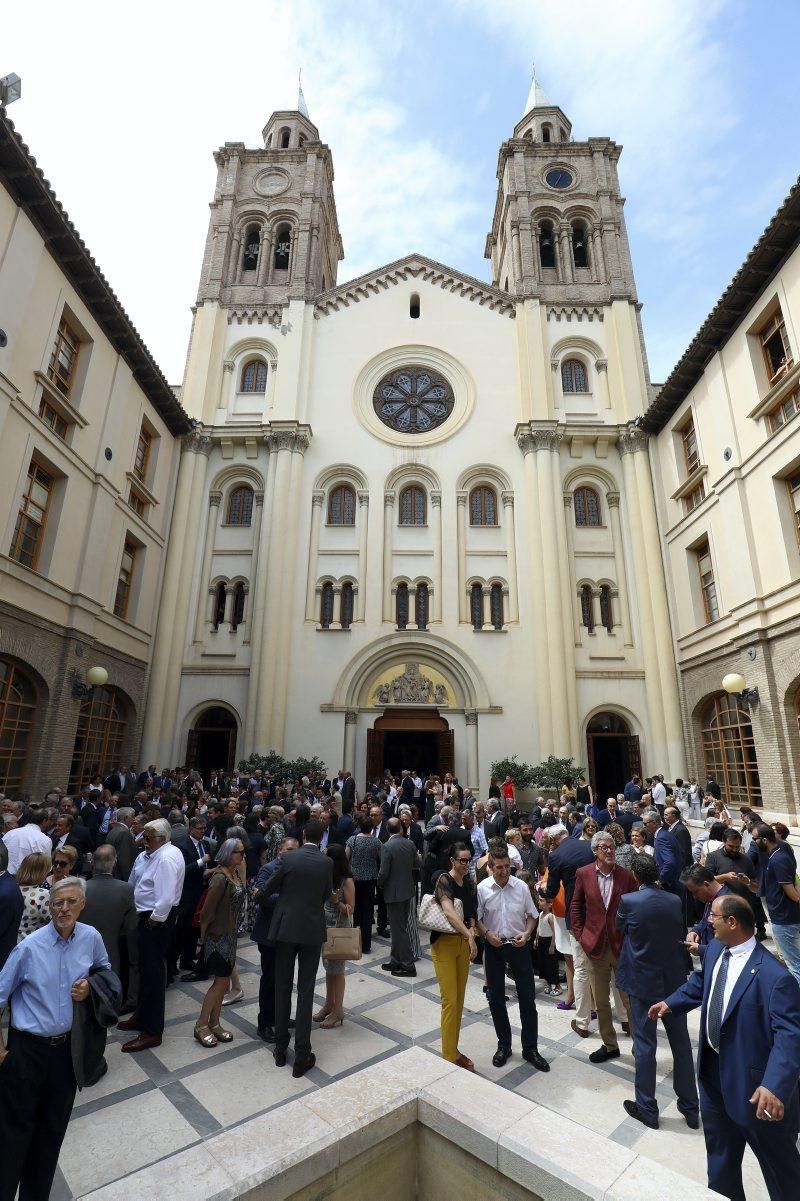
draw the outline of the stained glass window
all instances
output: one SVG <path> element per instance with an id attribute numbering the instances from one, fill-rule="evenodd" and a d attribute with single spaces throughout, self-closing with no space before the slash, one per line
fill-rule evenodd
<path id="1" fill-rule="evenodd" d="M 470 525 L 475 526 L 493 526 L 497 524 L 497 509 L 496 496 L 494 490 L 487 486 L 480 486 L 473 489 L 470 495 Z"/>
<path id="2" fill-rule="evenodd" d="M 402 583 L 397 586 L 396 595 L 396 624 L 398 629 L 406 629 L 408 625 L 409 609 L 409 597 L 407 584 Z"/>
<path id="3" fill-rule="evenodd" d="M 236 488 L 231 492 L 228 507 L 228 524 L 232 525 L 249 526 L 252 520 L 253 498 L 253 490 L 248 486 L 244 485 Z"/>
<path id="4" fill-rule="evenodd" d="M 321 602 L 320 625 L 325 629 L 329 628 L 333 620 L 334 608 L 334 594 L 332 582 L 327 582 L 322 585 Z"/>
<path id="5" fill-rule="evenodd" d="M 490 599 L 490 608 L 492 625 L 495 630 L 503 629 L 504 619 L 503 593 L 502 587 L 498 582 L 491 586 Z"/>
<path id="6" fill-rule="evenodd" d="M 585 366 L 579 360 L 575 359 L 565 360 L 561 368 L 563 393 L 584 393 L 588 391 Z"/>
<path id="7" fill-rule="evenodd" d="M 241 375 L 240 388 L 241 393 L 262 393 L 266 392 L 267 372 L 267 365 L 262 359 L 252 359 L 244 365 Z"/>
<path id="8" fill-rule="evenodd" d="M 574 495 L 575 525 L 580 526 L 601 526 L 600 504 L 597 492 L 592 487 L 584 486 L 576 489 Z"/>
<path id="9" fill-rule="evenodd" d="M 474 629 L 482 629 L 483 625 L 483 591 L 481 583 L 475 583 L 471 586 L 470 595 L 470 612 L 472 624 Z"/>
<path id="10" fill-rule="evenodd" d="M 419 583 L 416 589 L 416 596 L 415 611 L 416 625 L 418 629 L 426 629 L 428 624 L 429 594 L 428 585 L 425 583 Z"/>
<path id="11" fill-rule="evenodd" d="M 592 589 L 590 585 L 582 585 L 580 592 L 581 614 L 582 625 L 591 633 L 594 628 L 594 615 Z"/>
<path id="12" fill-rule="evenodd" d="M 411 485 L 403 490 L 400 497 L 400 518 L 399 525 L 404 526 L 423 526 L 426 522 L 426 496 L 423 488 Z"/>
<path id="13" fill-rule="evenodd" d="M 340 623 L 343 629 L 349 629 L 352 625 L 354 606 L 354 591 L 352 583 L 346 581 L 342 586 L 340 604 Z"/>
<path id="14" fill-rule="evenodd" d="M 328 525 L 353 526 L 355 522 L 355 493 L 353 488 L 348 485 L 338 485 L 330 491 L 328 506 Z"/>
<path id="15" fill-rule="evenodd" d="M 451 386 L 443 376 L 436 372 L 420 366 L 409 366 L 384 376 L 376 388 L 373 397 L 374 411 L 385 425 L 402 433 L 425 433 L 438 427 L 449 417 L 454 405 L 454 394 Z"/>

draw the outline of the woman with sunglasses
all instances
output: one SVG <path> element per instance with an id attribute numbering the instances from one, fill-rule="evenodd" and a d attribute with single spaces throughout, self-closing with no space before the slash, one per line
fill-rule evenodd
<path id="1" fill-rule="evenodd" d="M 215 869 L 211 876 L 207 894 L 200 916 L 200 935 L 205 967 L 214 978 L 206 994 L 198 1022 L 194 1029 L 194 1037 L 205 1047 L 211 1048 L 222 1042 L 232 1042 L 233 1034 L 220 1026 L 221 1008 L 235 964 L 238 920 L 245 901 L 245 884 L 241 878 L 241 865 L 246 851 L 239 838 L 227 838 L 218 849 L 215 858 Z"/>
<path id="2" fill-rule="evenodd" d="M 440 872 L 434 881 L 434 898 L 439 904 L 453 929 L 452 933 L 430 932 L 431 952 L 441 996 L 441 1038 L 443 1059 L 474 1072 L 474 1063 L 457 1049 L 470 962 L 475 959 L 477 950 L 474 930 L 477 914 L 477 904 L 475 887 L 470 876 L 471 853 L 464 843 L 455 842 L 450 850 L 450 871 Z M 463 907 L 463 921 L 454 907 L 454 900 L 460 900 Z"/>
<path id="3" fill-rule="evenodd" d="M 77 851 L 75 847 L 66 845 L 55 850 L 53 854 L 52 869 L 46 879 L 45 883 L 47 887 L 51 887 L 56 882 L 76 873 Z"/>

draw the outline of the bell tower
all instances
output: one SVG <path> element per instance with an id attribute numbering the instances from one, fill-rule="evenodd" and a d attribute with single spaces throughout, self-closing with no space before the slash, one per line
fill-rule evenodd
<path id="1" fill-rule="evenodd" d="M 297 109 L 273 112 L 263 131 L 263 149 L 248 149 L 240 142 L 227 143 L 214 154 L 218 171 L 198 293 L 198 306 L 213 301 L 232 308 L 277 308 L 292 300 L 307 300 L 335 285 L 339 263 L 344 253 L 338 225 L 333 188 L 333 166 L 330 148 L 321 142 L 300 89 Z"/>
<path id="2" fill-rule="evenodd" d="M 498 189 L 493 224 L 486 241 L 485 256 L 492 261 L 492 284 L 522 297 L 535 297 L 546 303 L 579 302 L 602 304 L 618 299 L 637 300 L 617 173 L 621 148 L 606 137 L 574 142 L 571 125 L 561 108 L 550 101 L 534 75 L 524 114 L 509 139 L 500 148 L 497 173 Z"/>

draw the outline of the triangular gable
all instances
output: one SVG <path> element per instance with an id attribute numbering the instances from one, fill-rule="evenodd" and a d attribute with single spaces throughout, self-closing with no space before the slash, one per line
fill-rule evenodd
<path id="1" fill-rule="evenodd" d="M 358 302 L 406 280 L 419 278 L 469 300 L 513 318 L 516 312 L 514 298 L 508 293 L 421 255 L 412 254 L 358 278 L 344 283 L 320 295 L 315 304 L 315 316 L 321 316 Z"/>

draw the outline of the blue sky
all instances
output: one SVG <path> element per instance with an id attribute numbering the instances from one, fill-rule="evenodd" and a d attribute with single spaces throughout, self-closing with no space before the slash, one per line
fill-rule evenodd
<path id="1" fill-rule="evenodd" d="M 575 139 L 607 135 L 624 146 L 620 169 L 652 378 L 664 379 L 800 172 L 800 99 L 795 58 L 800 38 L 800 5 L 786 0 L 765 4 L 735 0 L 562 0 L 558 6 L 530 0 L 406 0 L 402 6 L 359 0 L 230 1 L 227 6 L 143 1 L 130 9 L 84 0 L 69 23 L 53 0 L 6 13 L 0 74 L 13 69 L 23 77 L 24 97 L 8 111 L 169 379 L 181 379 L 215 173 L 211 152 L 227 139 L 256 146 L 270 111 L 295 105 L 297 68 L 301 63 L 309 110 L 334 155 L 336 198 L 346 255 L 340 282 L 415 250 L 484 279 L 490 274 L 482 252 L 495 200 L 497 150 L 522 114 L 533 60 L 546 93 L 571 117 Z M 59 36 L 40 36 L 51 15 Z"/>

